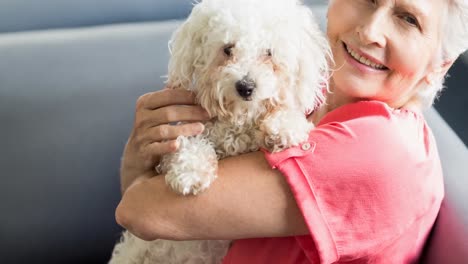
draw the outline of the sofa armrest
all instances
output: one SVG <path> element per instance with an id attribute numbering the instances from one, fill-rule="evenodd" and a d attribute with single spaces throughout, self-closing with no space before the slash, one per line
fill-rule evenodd
<path id="1" fill-rule="evenodd" d="M 434 109 L 430 109 L 425 115 L 428 122 L 436 138 L 443 168 L 445 187 L 445 197 L 442 203 L 438 218 L 426 247 L 425 253 L 421 263 L 428 264 L 436 264 L 445 263 L 450 264 L 465 263 L 468 259 L 468 156 L 468 152 L 467 148 L 454 132 Z"/>

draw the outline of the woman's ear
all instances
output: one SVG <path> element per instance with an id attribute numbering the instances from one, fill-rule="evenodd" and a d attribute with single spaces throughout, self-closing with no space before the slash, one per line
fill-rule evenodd
<path id="1" fill-rule="evenodd" d="M 455 60 L 449 60 L 444 62 L 439 66 L 435 67 L 431 72 L 426 75 L 425 80 L 427 84 L 431 85 L 433 84 L 435 80 L 442 79 L 447 73 L 453 64 Z"/>

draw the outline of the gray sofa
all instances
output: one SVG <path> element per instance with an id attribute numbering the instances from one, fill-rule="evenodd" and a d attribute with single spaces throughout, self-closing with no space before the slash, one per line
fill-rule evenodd
<path id="1" fill-rule="evenodd" d="M 168 57 L 167 42 L 171 33 L 191 8 L 190 1 L 157 1 L 133 0 L 79 1 L 47 0 L 40 3 L 30 0 L 8 0 L 0 3 L 0 165 L 1 171 L 0 214 L 0 263 L 106 263 L 121 230 L 114 220 L 114 210 L 120 198 L 118 173 L 120 156 L 131 127 L 136 98 L 144 93 L 162 88 Z M 433 108 L 426 113 L 439 144 L 446 180 L 446 197 L 421 263 L 468 263 L 468 149 Z M 314 6 L 324 26 L 324 6 Z"/>

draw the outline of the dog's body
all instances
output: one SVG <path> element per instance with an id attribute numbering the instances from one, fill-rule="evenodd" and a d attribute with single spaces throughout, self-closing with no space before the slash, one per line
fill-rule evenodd
<path id="1" fill-rule="evenodd" d="M 220 264 L 229 247 L 230 241 L 224 240 L 183 241 L 177 241 L 157 240 L 149 242 L 140 239 L 125 231 L 122 238 L 122 243 L 116 245 L 111 259 L 110 264 Z"/>
<path id="2" fill-rule="evenodd" d="M 209 187 L 217 175 L 217 161 L 224 158 L 258 150 L 262 147 L 274 152 L 300 143 L 307 140 L 308 134 L 313 125 L 306 120 L 304 113 L 297 111 L 279 111 L 267 117 L 268 110 L 264 110 L 260 116 L 253 118 L 246 118 L 241 125 L 230 120 L 216 119 L 205 124 L 205 130 L 201 135 L 193 137 L 178 137 L 180 145 L 178 152 L 163 157 L 159 169 L 166 177 L 166 182 L 176 191 L 182 194 L 196 194 Z"/>
<path id="3" fill-rule="evenodd" d="M 157 169 L 165 175 L 167 184 L 180 194 L 196 194 L 208 188 L 217 176 L 217 161 L 223 158 L 253 151 L 263 148 L 276 152 L 306 141 L 313 126 L 306 118 L 305 112 L 313 110 L 321 100 L 328 70 L 327 66 L 330 53 L 326 40 L 318 28 L 309 9 L 296 0 L 272 0 L 267 2 L 260 0 L 205 0 L 195 6 L 187 21 L 175 32 L 171 41 L 171 58 L 169 66 L 168 87 L 175 89 L 188 89 L 195 93 L 198 101 L 214 118 L 205 125 L 205 131 L 199 136 L 178 138 L 180 145 L 177 152 L 163 157 Z M 161 240 L 150 242 L 142 241 L 126 232 L 121 243 L 116 246 L 111 263 L 219 263 L 227 251 L 230 241 L 194 241 L 176 242 Z"/>

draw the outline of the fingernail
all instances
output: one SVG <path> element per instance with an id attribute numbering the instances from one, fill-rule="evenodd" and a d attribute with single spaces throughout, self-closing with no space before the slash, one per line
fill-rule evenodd
<path id="1" fill-rule="evenodd" d="M 204 131 L 205 127 L 203 124 L 199 123 L 196 128 L 196 133 L 202 133 Z"/>
<path id="2" fill-rule="evenodd" d="M 175 152 L 179 149 L 180 143 L 179 144 L 178 140 L 175 140 L 171 142 L 169 146 L 170 152 Z"/>

